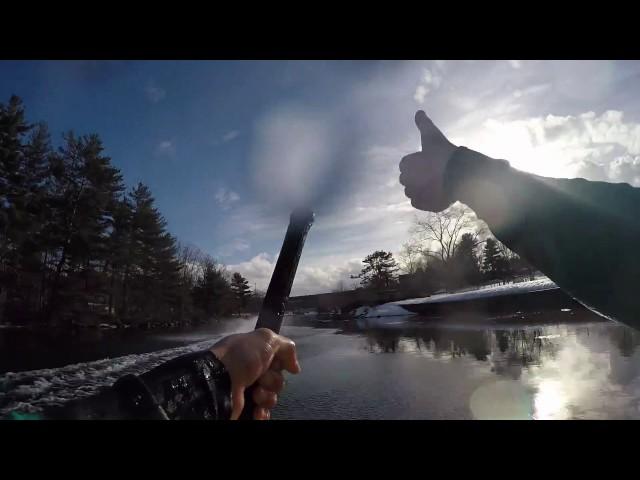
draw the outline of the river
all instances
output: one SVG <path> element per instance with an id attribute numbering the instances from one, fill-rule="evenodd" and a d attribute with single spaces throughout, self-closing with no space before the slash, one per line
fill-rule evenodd
<path id="1" fill-rule="evenodd" d="M 404 317 L 392 317 L 353 321 L 324 321 L 311 316 L 287 316 L 282 333 L 295 339 L 303 371 L 300 375 L 287 377 L 287 386 L 271 416 L 276 419 L 640 419 L 640 332 L 593 316 L 592 321 L 569 322 L 558 312 L 558 321 L 544 325 L 434 322 Z M 205 327 L 166 331 L 107 331 L 82 332 L 73 336 L 13 329 L 0 329 L 0 415 L 15 409 L 30 411 L 90 394 L 124 374 L 142 372 L 178 355 L 206 347 L 225 334 L 250 330 L 256 319 L 233 319 Z"/>

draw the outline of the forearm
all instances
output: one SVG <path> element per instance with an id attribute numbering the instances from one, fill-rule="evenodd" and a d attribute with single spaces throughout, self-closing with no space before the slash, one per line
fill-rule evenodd
<path id="1" fill-rule="evenodd" d="M 446 174 L 446 188 L 451 194 L 451 200 L 460 200 L 474 210 L 488 225 L 497 238 L 548 276 L 562 288 L 586 305 L 604 314 L 629 324 L 640 325 L 640 298 L 634 290 L 640 279 L 640 263 L 637 251 L 640 240 L 640 229 L 637 215 L 640 205 L 640 191 L 626 184 L 612 184 L 575 179 L 554 179 L 536 176 L 515 170 L 502 160 L 496 160 L 461 147 L 450 160 Z"/>
<path id="2" fill-rule="evenodd" d="M 182 356 L 165 363 L 137 377 L 131 375 L 121 378 L 112 386 L 91 397 L 71 402 L 59 409 L 48 412 L 47 418 L 64 419 L 200 419 L 208 420 L 229 419 L 231 410 L 230 392 L 231 388 L 229 376 L 221 362 L 210 351 L 206 351 Z"/>

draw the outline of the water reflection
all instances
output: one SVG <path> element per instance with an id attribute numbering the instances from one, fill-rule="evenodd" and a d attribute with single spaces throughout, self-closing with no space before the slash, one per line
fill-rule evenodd
<path id="1" fill-rule="evenodd" d="M 461 324 L 449 321 L 438 323 L 388 319 L 369 321 L 318 323 L 316 327 L 335 327 L 338 334 L 361 336 L 363 349 L 370 354 L 383 355 L 389 354 L 418 356 L 437 362 L 465 362 L 465 368 L 478 370 L 480 376 L 485 375 L 468 396 L 467 405 L 474 419 L 555 419 L 580 418 L 640 418 L 640 332 L 587 314 L 571 318 L 556 313 L 557 323 L 544 322 L 527 325 L 525 321 L 518 325 L 482 324 Z"/>
<path id="2" fill-rule="evenodd" d="M 307 316 L 287 317 L 283 333 L 295 339 L 304 374 L 289 377 L 286 391 L 273 414 L 274 418 L 303 419 L 392 419 L 459 418 L 496 419 L 640 418 L 640 332 L 590 315 L 554 312 L 534 318 L 468 319 L 381 318 L 362 320 L 320 319 Z M 252 328 L 254 320 L 232 319 L 227 326 L 166 332 L 97 332 L 66 338 L 25 331 L 0 331 L 0 410 L 26 402 L 37 407 L 73 397 L 83 388 L 96 388 L 111 384 L 119 374 L 142 372 L 182 351 L 200 348 L 222 334 Z M 7 370 L 32 370 L 13 374 L 2 374 L 2 365 Z"/>

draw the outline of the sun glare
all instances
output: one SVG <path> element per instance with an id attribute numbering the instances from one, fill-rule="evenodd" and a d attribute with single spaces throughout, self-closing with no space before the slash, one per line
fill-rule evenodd
<path id="1" fill-rule="evenodd" d="M 534 399 L 534 418 L 540 420 L 563 419 L 568 418 L 568 414 L 567 399 L 561 382 L 552 380 L 543 380 L 540 384 Z"/>
<path id="2" fill-rule="evenodd" d="M 535 144 L 528 128 L 522 122 L 501 122 L 490 120 L 485 123 L 482 129 L 464 136 L 464 141 L 458 143 L 494 158 L 504 159 L 509 161 L 512 167 L 526 172 L 548 177 L 571 177 L 574 172 L 571 166 L 571 157 L 563 151 L 563 147 L 559 142 Z"/>

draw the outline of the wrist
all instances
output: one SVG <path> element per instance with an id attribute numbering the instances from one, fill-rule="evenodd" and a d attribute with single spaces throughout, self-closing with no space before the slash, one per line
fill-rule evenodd
<path id="1" fill-rule="evenodd" d="M 499 160 L 491 158 L 462 146 L 455 148 L 450 157 L 445 168 L 444 181 L 444 189 L 451 203 L 458 201 L 464 203 L 474 210 L 482 197 L 495 191 L 499 184 L 499 175 L 509 167 L 509 163 L 504 160 Z"/>

